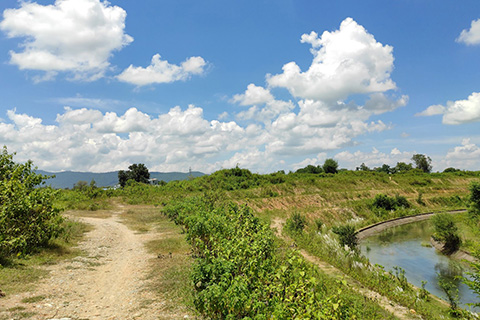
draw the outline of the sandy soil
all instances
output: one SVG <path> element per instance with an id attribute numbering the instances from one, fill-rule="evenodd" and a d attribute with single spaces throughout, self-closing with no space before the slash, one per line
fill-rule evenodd
<path id="1" fill-rule="evenodd" d="M 85 241 L 81 243 L 80 248 L 87 254 L 46 268 L 50 271 L 48 278 L 42 279 L 34 291 L 3 298 L 0 302 L 0 317 L 10 318 L 14 313 L 5 310 L 21 307 L 25 309 L 21 312 L 32 312 L 36 314 L 28 319 L 183 319 L 185 315 L 165 313 L 164 303 L 150 291 L 146 287 L 148 283 L 146 279 L 150 261 L 156 257 L 146 252 L 143 244 L 149 240 L 162 235 L 158 234 L 137 234 L 120 222 L 119 215 L 123 214 L 121 210 L 114 213 L 112 217 L 106 219 L 92 218 L 80 218 L 80 220 L 92 225 L 94 229 L 86 235 Z M 22 298 L 45 296 L 45 299 L 36 303 L 21 303 Z"/>

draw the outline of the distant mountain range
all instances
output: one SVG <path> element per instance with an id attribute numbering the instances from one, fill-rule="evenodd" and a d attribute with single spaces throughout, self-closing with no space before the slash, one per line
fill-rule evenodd
<path id="1" fill-rule="evenodd" d="M 37 170 L 36 172 L 43 175 L 51 176 L 55 175 L 55 178 L 47 179 L 45 184 L 58 189 L 73 188 L 74 184 L 80 181 L 85 181 L 89 184 L 94 179 L 98 187 L 104 187 L 115 186 L 118 182 L 118 171 L 103 173 L 81 172 L 74 172 L 70 171 L 62 172 L 49 172 L 41 170 Z M 167 182 L 175 180 L 185 180 L 189 178 L 189 176 L 198 177 L 205 175 L 204 173 L 193 171 L 191 173 L 171 172 L 166 173 L 158 172 L 150 172 L 150 177 L 158 180 Z"/>

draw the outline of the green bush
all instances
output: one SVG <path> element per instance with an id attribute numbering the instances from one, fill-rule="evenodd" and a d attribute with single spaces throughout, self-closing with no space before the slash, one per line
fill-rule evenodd
<path id="1" fill-rule="evenodd" d="M 300 214 L 295 212 L 296 213 L 293 213 L 291 217 L 287 219 L 285 227 L 288 231 L 295 232 L 302 232 L 306 225 L 306 218 Z"/>
<path id="2" fill-rule="evenodd" d="M 61 230 L 60 225 L 62 221 L 59 211 L 52 206 L 55 195 L 55 191 L 48 187 L 40 187 L 47 177 L 35 173 L 32 162 L 28 161 L 24 164 L 18 164 L 13 161 L 13 155 L 8 153 L 5 146 L 0 156 L 0 259 L 6 258 L 13 253 L 28 253 L 41 246 L 46 245 L 51 238 L 57 236 Z"/>
<path id="3" fill-rule="evenodd" d="M 323 284 L 321 274 L 312 266 L 304 261 L 298 253 L 293 251 L 284 252 L 278 249 L 273 233 L 269 226 L 254 216 L 247 206 L 240 207 L 232 204 L 219 206 L 209 198 L 194 198 L 176 200 L 165 207 L 163 212 L 184 226 L 196 260 L 191 276 L 194 290 L 194 305 L 201 315 L 209 319 L 292 319 L 296 318 L 309 319 L 348 319 L 360 317 L 362 310 L 357 310 L 346 302 L 340 291 L 329 292 L 329 288 Z M 304 218 L 298 215 L 300 221 L 304 224 Z"/>
<path id="4" fill-rule="evenodd" d="M 444 242 L 444 249 L 445 253 L 449 254 L 455 252 L 459 248 L 461 244 L 461 240 L 458 234 L 458 229 L 451 214 L 445 213 L 437 213 L 432 217 L 432 221 L 434 228 L 434 232 L 433 236 L 435 240 L 439 241 Z"/>
<path id="5" fill-rule="evenodd" d="M 384 194 L 377 194 L 373 200 L 372 203 L 372 208 L 377 209 L 381 209 L 389 211 L 400 209 L 406 209 L 410 207 L 410 204 L 407 199 L 403 196 L 396 195 L 395 197 L 390 197 Z"/>
<path id="6" fill-rule="evenodd" d="M 342 246 L 347 246 L 351 248 L 352 249 L 356 249 L 358 244 L 357 232 L 356 231 L 354 226 L 350 225 L 344 225 L 340 226 L 336 226 L 332 228 L 332 231 L 339 236 L 339 241 Z"/>

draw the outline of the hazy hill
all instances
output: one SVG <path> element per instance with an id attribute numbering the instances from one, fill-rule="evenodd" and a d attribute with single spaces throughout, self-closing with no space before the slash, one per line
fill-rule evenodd
<path id="1" fill-rule="evenodd" d="M 46 180 L 46 184 L 51 186 L 54 188 L 71 188 L 79 181 L 85 181 L 89 184 L 92 179 L 95 180 L 97 186 L 102 187 L 115 186 L 118 182 L 118 171 L 103 173 L 81 172 L 74 172 L 70 171 L 62 172 L 49 172 L 41 170 L 37 170 L 38 173 L 49 176 L 55 175 L 55 178 L 53 178 Z M 150 177 L 155 178 L 159 181 L 164 180 L 162 181 L 168 182 L 174 180 L 184 180 L 189 178 L 190 173 L 174 172 L 162 173 L 164 172 L 150 172 Z M 192 177 L 197 177 L 205 175 L 204 173 L 193 171 L 191 173 Z"/>

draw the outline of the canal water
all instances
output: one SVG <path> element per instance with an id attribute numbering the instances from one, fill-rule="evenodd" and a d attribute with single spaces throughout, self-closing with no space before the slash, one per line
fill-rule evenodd
<path id="1" fill-rule="evenodd" d="M 479 298 L 457 277 L 465 274 L 469 267 L 464 263 L 453 260 L 442 254 L 430 245 L 430 237 L 433 232 L 430 221 L 426 220 L 390 228 L 376 235 L 364 239 L 360 244 L 361 252 L 369 259 L 372 264 L 379 264 L 385 267 L 385 270 L 395 272 L 393 268 L 397 266 L 405 270 L 405 275 L 410 283 L 420 288 L 423 281 L 427 281 L 425 288 L 431 293 L 445 300 L 446 296 L 438 284 L 439 277 L 452 282 L 458 287 L 460 305 L 466 309 L 470 309 L 465 303 L 479 302 Z M 471 311 L 480 312 L 480 308 L 471 309 Z"/>

